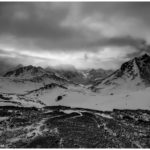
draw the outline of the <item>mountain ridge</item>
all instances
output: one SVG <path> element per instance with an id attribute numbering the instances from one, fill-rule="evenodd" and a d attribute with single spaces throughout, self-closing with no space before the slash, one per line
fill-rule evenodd
<path id="1" fill-rule="evenodd" d="M 22 78 L 26 79 L 24 80 L 33 78 L 35 79 L 39 77 L 41 77 L 41 78 L 47 74 L 47 75 L 56 76 L 65 80 L 71 81 L 78 84 L 83 84 L 87 85 L 88 84 L 92 84 L 97 78 L 101 78 L 102 79 L 106 76 L 113 72 L 112 70 L 97 69 L 79 70 L 78 70 L 74 68 L 72 70 L 68 69 L 48 68 L 37 67 L 30 65 L 28 66 L 22 66 L 14 68 L 14 70 L 12 69 L 4 74 L 3 77 L 14 78 Z"/>
<path id="2" fill-rule="evenodd" d="M 92 90 L 97 91 L 102 91 L 102 89 L 106 89 L 107 86 L 112 87 L 108 89 L 115 89 L 115 90 L 124 85 L 128 83 L 126 82 L 131 82 L 129 83 L 130 85 L 132 84 L 134 89 L 134 86 L 138 87 L 139 86 L 149 86 L 150 84 L 150 79 L 149 81 L 150 73 L 150 56 L 147 54 L 145 54 L 139 57 L 136 57 L 122 64 L 120 68 L 111 74 L 111 75 L 100 81 L 97 81 L 97 83 L 91 87 Z M 128 90 L 130 90 L 130 86 L 127 86 Z"/>

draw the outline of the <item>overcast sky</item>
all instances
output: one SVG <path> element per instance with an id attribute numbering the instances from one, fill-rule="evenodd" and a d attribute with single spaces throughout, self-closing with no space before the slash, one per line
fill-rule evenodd
<path id="1" fill-rule="evenodd" d="M 134 2 L 135 3 L 127 2 L 89 2 L 85 3 L 77 2 L 32 2 L 21 3 L 9 2 L 0 2 L 0 64 L 16 64 L 48 66 L 65 65 L 72 65 L 78 68 L 93 68 L 116 69 L 124 62 L 135 56 L 139 55 L 144 50 L 142 46 L 150 43 L 150 3 Z"/>

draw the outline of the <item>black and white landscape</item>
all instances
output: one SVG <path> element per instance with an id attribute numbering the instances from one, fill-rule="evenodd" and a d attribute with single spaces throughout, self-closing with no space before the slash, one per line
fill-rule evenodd
<path id="1" fill-rule="evenodd" d="M 150 3 L 112 2 L 93 2 L 95 3 L 67 2 L 25 2 L 9 2 L 5 3 L 0 2 L 0 148 L 150 148 L 150 45 L 150 32 L 149 28 L 150 22 Z"/>

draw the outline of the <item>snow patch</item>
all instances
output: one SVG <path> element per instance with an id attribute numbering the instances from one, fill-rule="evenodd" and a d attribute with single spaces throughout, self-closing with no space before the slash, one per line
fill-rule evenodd
<path id="1" fill-rule="evenodd" d="M 113 117 L 107 114 L 103 114 L 97 113 L 96 114 L 101 116 L 105 118 L 112 119 L 113 119 Z"/>
<path id="2" fill-rule="evenodd" d="M 0 117 L 0 121 L 3 121 L 8 119 L 10 117 Z"/>

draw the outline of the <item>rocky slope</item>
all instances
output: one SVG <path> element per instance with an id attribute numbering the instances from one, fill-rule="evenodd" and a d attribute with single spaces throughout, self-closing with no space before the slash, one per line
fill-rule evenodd
<path id="1" fill-rule="evenodd" d="M 77 108 L 73 108 L 61 106 L 50 106 L 42 109 L 38 109 L 33 107 L 29 108 L 21 107 L 0 107 L 0 147 L 3 148 L 150 148 L 150 143 L 149 139 L 150 137 L 150 111 L 144 110 L 115 110 L 106 112 L 87 109 Z"/>
<path id="2" fill-rule="evenodd" d="M 150 56 L 146 54 L 143 55 L 135 58 L 129 61 L 122 64 L 121 67 L 112 74 L 104 79 L 96 82 L 91 88 L 94 91 L 104 92 L 103 91 L 110 93 L 111 91 L 113 92 L 118 91 L 119 93 L 121 89 L 122 91 L 127 90 L 135 90 L 142 89 L 150 85 Z"/>

